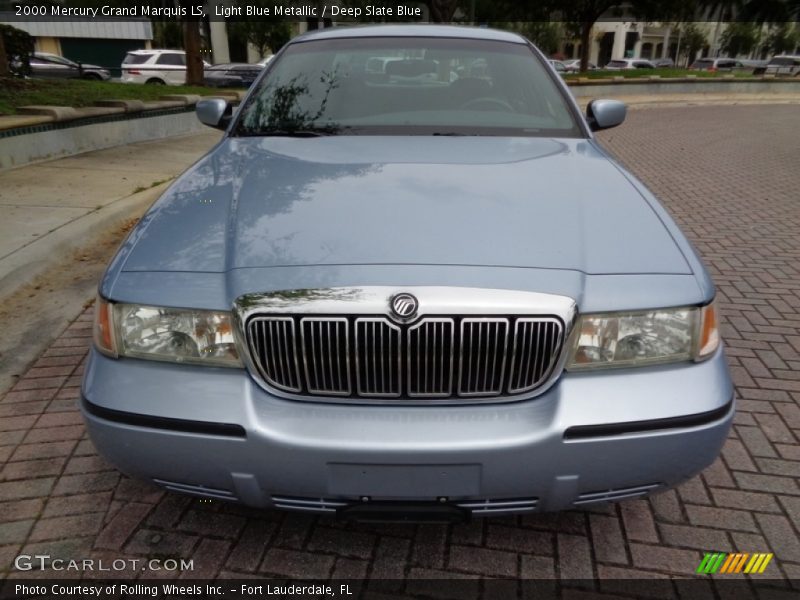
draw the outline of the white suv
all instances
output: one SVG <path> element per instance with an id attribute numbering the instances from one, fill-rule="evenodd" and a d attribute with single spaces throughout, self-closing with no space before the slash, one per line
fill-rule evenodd
<path id="1" fill-rule="evenodd" d="M 186 59 L 185 52 L 181 50 L 172 50 L 150 49 L 148 50 L 136 50 L 128 52 L 121 66 L 122 74 L 121 81 L 127 83 L 140 83 L 166 85 L 184 85 L 186 77 Z M 204 62 L 205 67 L 211 66 Z"/>
<path id="2" fill-rule="evenodd" d="M 654 69 L 657 67 L 651 61 L 644 59 L 632 59 L 626 58 L 624 59 L 618 59 L 612 60 L 605 65 L 604 69 L 612 71 L 621 70 L 650 69 Z"/>
<path id="3" fill-rule="evenodd" d="M 780 76 L 800 76 L 800 55 L 780 55 L 772 58 L 766 66 L 765 73 Z"/>

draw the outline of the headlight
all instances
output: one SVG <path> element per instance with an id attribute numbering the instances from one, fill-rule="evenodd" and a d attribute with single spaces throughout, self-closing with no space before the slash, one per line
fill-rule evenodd
<path id="1" fill-rule="evenodd" d="M 99 298 L 95 310 L 95 344 L 100 351 L 112 356 L 126 356 L 154 360 L 233 367 L 242 367 L 235 344 L 230 313 L 204 310 L 178 309 L 127 304 L 113 304 Z"/>
<path id="2" fill-rule="evenodd" d="M 702 360 L 712 355 L 719 345 L 716 310 L 713 303 L 704 307 L 696 308 L 692 307 L 623 313 L 590 314 L 582 316 L 576 326 L 575 340 L 567 369 L 574 370 L 648 365 L 693 360 Z"/>

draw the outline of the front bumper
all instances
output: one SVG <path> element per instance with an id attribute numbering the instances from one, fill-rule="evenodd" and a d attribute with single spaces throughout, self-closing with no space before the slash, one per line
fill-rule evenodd
<path id="1" fill-rule="evenodd" d="M 93 350 L 85 373 L 82 408 L 90 434 L 99 452 L 125 473 L 179 491 L 261 507 L 333 512 L 360 502 L 455 505 L 476 515 L 564 509 L 589 503 L 641 495 L 675 485 L 695 475 L 717 458 L 733 419 L 733 390 L 723 352 L 702 363 L 589 373 L 566 373 L 543 395 L 527 401 L 471 406 L 376 406 L 319 404 L 281 399 L 264 392 L 243 370 L 192 367 L 131 359 L 110 360 Z"/>

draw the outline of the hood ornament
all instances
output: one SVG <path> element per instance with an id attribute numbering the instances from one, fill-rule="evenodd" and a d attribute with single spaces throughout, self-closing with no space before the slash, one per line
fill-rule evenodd
<path id="1" fill-rule="evenodd" d="M 390 306 L 393 316 L 397 317 L 400 320 L 406 321 L 412 318 L 416 315 L 419 305 L 417 298 L 409 293 L 400 293 L 393 296 L 390 301 Z"/>

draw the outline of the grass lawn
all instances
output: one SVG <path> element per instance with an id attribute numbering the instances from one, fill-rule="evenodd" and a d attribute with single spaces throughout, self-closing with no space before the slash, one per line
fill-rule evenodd
<path id="1" fill-rule="evenodd" d="M 586 73 L 572 73 L 564 75 L 565 79 L 570 80 L 580 77 L 587 77 L 591 79 L 606 78 L 611 78 L 617 76 L 621 76 L 627 78 L 638 78 L 654 76 L 660 76 L 663 78 L 676 78 L 685 77 L 689 75 L 694 75 L 700 78 L 721 78 L 725 75 L 729 75 L 732 73 L 724 72 L 692 71 L 687 69 L 675 68 L 658 68 L 656 69 L 640 69 L 621 71 L 600 70 L 590 71 Z M 743 72 L 733 72 L 734 77 L 753 77 L 752 68 Z"/>
<path id="2" fill-rule="evenodd" d="M 137 99 L 145 101 L 157 100 L 159 96 L 167 94 L 189 94 L 214 95 L 221 91 L 215 88 L 186 86 L 168 86 L 129 84 L 102 81 L 27 79 L 0 78 L 0 115 L 15 114 L 19 106 L 34 105 L 50 105 L 79 107 L 91 105 L 94 101 L 106 99 Z"/>

